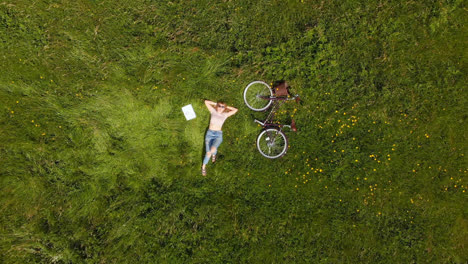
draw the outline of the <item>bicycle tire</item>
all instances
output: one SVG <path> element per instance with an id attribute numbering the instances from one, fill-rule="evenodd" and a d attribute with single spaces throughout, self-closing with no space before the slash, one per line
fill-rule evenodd
<path id="1" fill-rule="evenodd" d="M 257 148 L 262 155 L 263 156 L 270 159 L 275 159 L 281 157 L 286 154 L 288 146 L 288 141 L 286 135 L 281 131 L 275 128 L 267 128 L 260 133 L 257 138 Z M 273 141 L 271 138 L 273 135 Z"/>
<path id="2" fill-rule="evenodd" d="M 244 90 L 243 97 L 245 103 L 247 107 L 254 111 L 263 111 L 270 107 L 272 100 L 264 99 L 273 96 L 273 92 L 268 84 L 262 81 L 254 81 L 249 83 Z"/>

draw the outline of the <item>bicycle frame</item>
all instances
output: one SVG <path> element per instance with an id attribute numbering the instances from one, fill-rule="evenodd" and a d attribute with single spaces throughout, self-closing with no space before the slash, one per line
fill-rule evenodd
<path id="1" fill-rule="evenodd" d="M 273 105 L 270 109 L 270 112 L 266 118 L 263 122 L 257 119 L 253 121 L 259 124 L 264 128 L 274 127 L 279 128 L 280 131 L 282 131 L 283 127 L 287 127 L 293 130 L 294 131 L 296 131 L 295 123 L 293 119 L 292 124 L 293 125 L 286 125 L 273 123 L 274 117 L 278 109 L 284 102 L 285 101 L 290 100 L 294 100 L 299 101 L 299 97 L 300 96 L 296 95 L 292 97 L 269 97 L 269 99 L 264 98 L 267 100 L 274 100 Z"/>
<path id="2" fill-rule="evenodd" d="M 295 95 L 291 97 L 281 96 L 263 96 L 257 95 L 257 97 L 262 99 L 274 101 L 285 101 L 294 100 L 298 101 L 300 100 L 299 95 Z"/>

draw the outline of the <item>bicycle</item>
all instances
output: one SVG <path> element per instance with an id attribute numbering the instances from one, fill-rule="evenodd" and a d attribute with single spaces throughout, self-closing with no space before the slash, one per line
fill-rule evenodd
<path id="1" fill-rule="evenodd" d="M 288 83 L 283 81 L 279 82 L 272 88 L 266 83 L 262 81 L 255 81 L 248 84 L 244 91 L 243 95 L 244 101 L 248 108 L 254 111 L 264 111 L 271 107 L 270 112 L 264 121 L 254 119 L 255 122 L 261 125 L 263 129 L 258 136 L 256 144 L 259 151 L 265 158 L 275 159 L 283 156 L 286 154 L 288 147 L 288 140 L 282 129 L 284 128 L 289 128 L 295 132 L 298 131 L 294 120 L 292 120 L 291 125 L 280 124 L 277 122 L 273 122 L 276 112 L 285 101 L 296 100 L 296 103 L 300 101 L 299 95 L 290 96 Z"/>

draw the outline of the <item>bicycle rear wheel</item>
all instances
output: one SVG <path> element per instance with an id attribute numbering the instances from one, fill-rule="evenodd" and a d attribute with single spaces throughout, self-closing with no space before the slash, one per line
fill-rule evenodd
<path id="1" fill-rule="evenodd" d="M 272 128 L 267 128 L 261 132 L 257 138 L 257 148 L 262 155 L 267 158 L 272 159 L 278 158 L 282 156 L 286 153 L 288 146 L 288 142 L 286 137 L 284 133 L 278 129 Z"/>
<path id="2" fill-rule="evenodd" d="M 253 111 L 264 111 L 270 106 L 272 102 L 269 98 L 273 96 L 273 92 L 268 84 L 262 81 L 254 81 L 247 85 L 247 87 L 245 88 L 243 96 L 245 104 Z"/>

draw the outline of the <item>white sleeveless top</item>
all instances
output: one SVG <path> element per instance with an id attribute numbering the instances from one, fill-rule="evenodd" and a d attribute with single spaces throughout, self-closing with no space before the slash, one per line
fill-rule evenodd
<path id="1" fill-rule="evenodd" d="M 223 112 L 224 113 L 218 113 L 217 111 L 213 111 L 212 113 L 211 111 L 210 127 L 214 127 L 218 128 L 218 126 L 220 131 L 223 124 L 228 117 L 227 113 Z"/>

